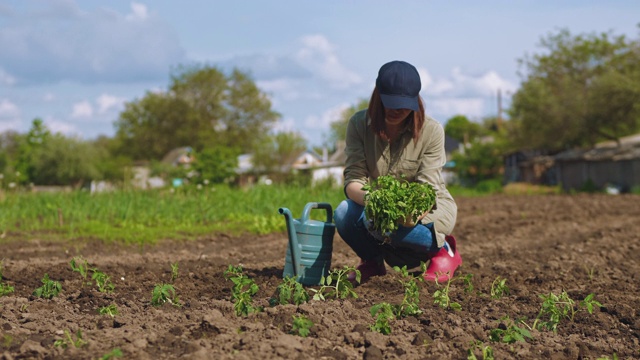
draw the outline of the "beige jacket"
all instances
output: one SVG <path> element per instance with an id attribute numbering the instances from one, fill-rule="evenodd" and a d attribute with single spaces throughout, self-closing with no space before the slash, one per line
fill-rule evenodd
<path id="1" fill-rule="evenodd" d="M 347 158 L 344 171 L 345 187 L 353 181 L 363 185 L 371 180 L 383 175 L 405 176 L 408 181 L 416 181 L 420 183 L 428 183 L 435 187 L 437 198 L 437 208 L 423 219 L 422 223 L 428 223 L 433 222 L 436 233 L 438 247 L 443 247 L 445 236 L 451 234 L 455 225 L 457 214 L 457 206 L 453 198 L 446 188 L 442 175 L 442 169 L 446 161 L 444 142 L 444 129 L 438 122 L 427 116 L 420 137 L 414 142 L 412 129 L 405 129 L 398 140 L 391 145 L 372 132 L 369 125 L 370 121 L 364 109 L 353 115 L 349 121 L 346 136 L 346 154 Z"/>

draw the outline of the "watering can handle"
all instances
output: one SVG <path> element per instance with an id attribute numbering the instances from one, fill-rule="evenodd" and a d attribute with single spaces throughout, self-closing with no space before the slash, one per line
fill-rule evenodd
<path id="1" fill-rule="evenodd" d="M 306 222 L 309 218 L 310 213 L 311 209 L 325 209 L 327 212 L 327 217 L 326 222 L 330 223 L 333 222 L 333 214 L 332 207 L 329 203 L 319 202 L 321 203 L 315 202 L 310 202 L 312 203 L 307 203 L 303 211 L 300 221 L 302 223 Z"/>

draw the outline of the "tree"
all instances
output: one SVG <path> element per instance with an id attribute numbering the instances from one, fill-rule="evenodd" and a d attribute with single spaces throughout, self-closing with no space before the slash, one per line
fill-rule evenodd
<path id="1" fill-rule="evenodd" d="M 481 125 L 470 121 L 466 116 L 462 115 L 456 115 L 448 120 L 445 125 L 444 129 L 446 134 L 452 138 L 457 140 L 462 143 L 468 143 L 473 141 L 476 137 L 480 136 L 483 132 Z"/>
<path id="2" fill-rule="evenodd" d="M 256 149 L 252 159 L 254 168 L 259 169 L 267 173 L 284 172 L 286 166 L 293 162 L 298 155 L 307 148 L 306 141 L 301 135 L 295 132 L 279 132 L 263 139 Z"/>
<path id="3" fill-rule="evenodd" d="M 207 181 L 213 183 L 222 183 L 236 176 L 235 170 L 238 166 L 238 156 L 240 153 L 238 149 L 232 147 L 222 146 L 204 148 L 202 151 L 195 153 L 195 161 L 193 165 L 194 170 L 198 173 L 196 181 L 200 183 Z"/>
<path id="4" fill-rule="evenodd" d="M 352 105 L 345 109 L 340 113 L 340 117 L 334 121 L 330 123 L 330 130 L 329 141 L 335 144 L 338 141 L 342 141 L 346 140 L 346 131 L 349 120 L 354 113 L 360 110 L 368 108 L 369 99 L 360 99 L 356 104 Z"/>
<path id="5" fill-rule="evenodd" d="M 168 91 L 164 93 L 156 93 L 148 92 L 143 98 L 126 104 L 116 123 L 116 137 L 120 145 L 118 153 L 128 156 L 135 160 L 146 160 L 159 159 L 175 147 L 190 146 L 196 151 L 201 151 L 213 144 L 236 147 L 245 152 L 250 152 L 262 136 L 267 133 L 280 115 L 271 109 L 271 103 L 267 95 L 260 91 L 249 76 L 236 69 L 228 76 L 215 67 L 203 66 L 180 67 L 172 76 Z"/>
<path id="6" fill-rule="evenodd" d="M 193 110 L 186 101 L 166 93 L 154 93 L 148 92 L 144 98 L 125 104 L 125 108 L 116 123 L 117 131 L 115 136 L 119 143 L 118 153 L 129 157 L 135 160 L 145 160 L 160 159 L 171 150 L 177 147 L 186 146 L 193 143 L 202 146 L 203 141 L 202 137 L 214 133 L 213 129 L 208 125 L 198 122 L 196 115 Z"/>
<path id="7" fill-rule="evenodd" d="M 40 118 L 35 118 L 29 131 L 24 137 L 18 139 L 18 151 L 15 166 L 15 178 L 17 183 L 22 184 L 26 184 L 33 181 L 37 174 L 37 171 L 34 166 L 34 163 L 37 159 L 37 152 L 44 146 L 45 146 L 51 135 L 49 130 Z"/>
<path id="8" fill-rule="evenodd" d="M 616 140 L 620 137 L 638 131 L 640 127 L 640 55 L 638 41 L 629 41 L 623 36 L 614 36 L 609 33 L 572 36 L 566 29 L 542 39 L 541 46 L 546 49 L 545 53 L 523 58 L 520 63 L 526 73 L 521 74 L 523 81 L 521 87 L 513 97 L 510 115 L 515 125 L 511 134 L 517 144 L 523 147 L 556 151 L 575 146 L 591 146 L 597 142 L 606 139 Z"/>
<path id="9" fill-rule="evenodd" d="M 96 179 L 100 179 L 102 175 L 96 165 L 106 158 L 106 154 L 99 149 L 95 147 L 89 142 L 74 138 L 68 138 L 61 134 L 56 134 L 48 137 L 47 141 L 34 150 L 31 167 L 33 171 L 31 175 L 30 181 L 38 185 L 72 185 L 76 187 L 81 186 L 84 182 Z"/>

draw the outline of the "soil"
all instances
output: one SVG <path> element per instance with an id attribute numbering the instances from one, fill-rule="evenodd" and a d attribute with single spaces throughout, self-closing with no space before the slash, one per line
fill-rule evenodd
<path id="1" fill-rule="evenodd" d="M 496 359 L 595 359 L 601 357 L 640 358 L 640 197 L 636 195 L 566 195 L 520 196 L 497 196 L 457 199 L 459 206 L 458 222 L 454 233 L 464 262 L 449 288 L 450 300 L 461 305 L 460 311 L 434 305 L 434 291 L 446 289 L 441 285 L 419 282 L 421 314 L 391 321 L 391 334 L 385 335 L 371 330 L 374 321 L 369 308 L 381 302 L 400 304 L 404 294 L 401 275 L 389 268 L 387 275 L 376 277 L 355 288 L 358 298 L 311 301 L 303 304 L 270 306 L 269 301 L 282 281 L 287 234 L 235 237 L 218 234 L 195 241 L 164 240 L 154 245 L 129 246 L 93 241 L 5 240 L 0 244 L 4 282 L 16 288 L 14 293 L 0 297 L 0 359 L 96 359 L 118 347 L 126 359 L 273 359 L 466 359 L 474 341 L 491 347 Z M 573 320 L 563 318 L 554 330 L 531 330 L 532 338 L 510 344 L 490 341 L 491 330 L 508 328 L 520 318 L 531 327 L 542 307 L 541 295 L 564 293 L 575 301 Z M 237 317 L 231 297 L 232 283 L 222 275 L 229 265 L 240 265 L 259 287 L 253 302 L 265 310 Z M 70 269 L 69 261 L 79 254 L 110 277 L 115 285 L 114 293 L 98 292 L 95 285 L 83 285 L 80 275 Z M 151 293 L 156 284 L 171 283 L 171 264 L 178 262 L 179 274 L 174 283 L 182 308 L 171 305 L 151 306 Z M 331 268 L 357 265 L 357 258 L 336 234 Z M 44 272 L 63 286 L 59 295 L 49 300 L 33 297 L 32 292 L 40 285 Z M 292 334 L 293 315 L 304 315 L 314 323 L 308 338 Z M 496 300 L 490 296 L 493 281 L 505 278 L 510 293 Z M 67 330 L 75 341 L 79 329 L 86 346 L 54 346 L 55 341 L 64 339 Z M 595 306 L 592 315 L 578 303 L 591 293 L 603 307 Z M 99 315 L 98 307 L 117 304 L 118 316 Z M 473 291 L 462 278 L 472 275 Z M 474 354 L 482 360 L 480 349 Z"/>

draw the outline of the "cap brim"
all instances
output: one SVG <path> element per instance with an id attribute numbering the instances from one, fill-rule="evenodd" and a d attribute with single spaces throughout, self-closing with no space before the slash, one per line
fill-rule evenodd
<path id="1" fill-rule="evenodd" d="M 398 95 L 394 95 L 380 94 L 381 99 L 383 104 L 385 108 L 390 109 L 410 109 L 414 111 L 419 111 L 418 96 L 414 97 L 410 97 Z"/>

